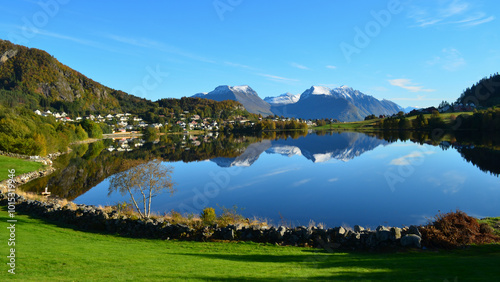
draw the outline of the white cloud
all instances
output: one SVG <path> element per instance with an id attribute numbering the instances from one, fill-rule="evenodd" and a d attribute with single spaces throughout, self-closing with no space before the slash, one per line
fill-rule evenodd
<path id="1" fill-rule="evenodd" d="M 423 86 L 421 86 L 412 82 L 410 79 L 405 79 L 401 78 L 403 79 L 396 79 L 388 80 L 389 83 L 394 86 L 400 87 L 404 89 L 408 90 L 412 92 L 432 92 L 436 90 L 432 89 L 424 89 Z"/>
<path id="2" fill-rule="evenodd" d="M 160 42 L 153 40 L 145 38 L 138 38 L 128 37 L 111 34 L 105 36 L 109 39 L 122 43 L 143 48 L 148 48 L 153 49 L 158 51 L 180 56 L 194 60 L 207 63 L 217 63 L 212 60 L 189 52 L 181 49 L 177 47 Z"/>
<path id="3" fill-rule="evenodd" d="M 310 179 L 304 179 L 293 183 L 292 185 L 293 187 L 297 187 L 307 183 L 312 180 Z"/>
<path id="4" fill-rule="evenodd" d="M 429 151 L 422 152 L 424 153 L 416 151 L 402 157 L 391 160 L 390 165 L 402 166 L 411 165 L 415 165 L 419 164 L 423 161 L 424 155 L 432 154 L 436 152 L 430 151 Z"/>
<path id="5" fill-rule="evenodd" d="M 305 70 L 309 70 L 309 68 L 303 65 L 293 62 L 292 62 L 289 64 L 293 67 Z"/>
<path id="6" fill-rule="evenodd" d="M 329 182 L 335 182 L 339 180 L 338 178 L 332 178 L 327 180 Z"/>
<path id="7" fill-rule="evenodd" d="M 477 26 L 478 25 L 493 21 L 496 17 L 492 16 L 488 16 L 485 12 L 481 11 L 477 5 L 473 2 L 469 2 L 461 0 L 443 0 L 439 1 L 430 1 L 432 7 L 427 6 L 426 8 L 424 2 L 417 2 L 417 4 L 410 7 L 408 17 L 409 18 L 414 21 L 414 26 L 421 27 L 428 27 L 436 25 L 455 25 L 463 27 Z"/>
<path id="8" fill-rule="evenodd" d="M 270 80 L 278 82 L 296 82 L 299 80 L 295 79 L 287 78 L 274 75 L 258 73 L 257 75 L 265 77 L 269 79 Z"/>
<path id="9" fill-rule="evenodd" d="M 473 21 L 469 21 L 462 26 L 474 26 L 493 21 L 496 18 L 493 16 L 491 16 L 487 18 L 483 18 Z"/>
<path id="10" fill-rule="evenodd" d="M 262 175 L 261 177 L 267 177 L 281 174 L 296 170 L 300 169 L 298 168 L 291 168 L 293 169 L 288 169 L 276 170 L 267 174 Z"/>
<path id="11" fill-rule="evenodd" d="M 223 63 L 228 66 L 239 68 L 253 70 L 254 70 L 256 69 L 247 65 L 237 63 L 226 61 Z"/>
<path id="12" fill-rule="evenodd" d="M 327 65 L 326 68 L 331 69 L 337 69 L 337 67 L 332 65 Z"/>
<path id="13" fill-rule="evenodd" d="M 457 49 L 451 48 L 446 48 L 441 51 L 441 56 L 437 56 L 426 62 L 430 66 L 434 66 L 436 65 L 448 71 L 455 71 L 461 68 L 467 64 L 461 53 Z"/>
<path id="14" fill-rule="evenodd" d="M 431 177 L 426 180 L 435 186 L 443 189 L 443 193 L 448 194 L 453 194 L 458 192 L 463 186 L 467 178 L 464 175 L 457 171 L 452 170 L 444 173 L 439 178 Z"/>

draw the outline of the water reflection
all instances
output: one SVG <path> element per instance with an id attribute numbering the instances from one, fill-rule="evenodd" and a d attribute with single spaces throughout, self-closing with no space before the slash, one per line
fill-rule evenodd
<path id="1" fill-rule="evenodd" d="M 205 205 L 214 207 L 219 204 L 229 207 L 235 204 L 246 209 L 247 216 L 256 215 L 275 219 L 279 213 L 296 223 L 307 224 L 310 219 L 329 224 L 349 223 L 358 224 L 391 221 L 395 224 L 403 223 L 418 223 L 424 216 L 432 216 L 439 210 L 447 211 L 456 208 L 465 207 L 478 215 L 497 216 L 500 196 L 498 190 L 500 166 L 497 160 L 500 155 L 500 140 L 494 136 L 463 134 L 442 136 L 440 140 L 432 140 L 426 132 L 397 132 L 377 134 L 367 134 L 352 132 L 307 133 L 302 132 L 284 133 L 272 133 L 255 136 L 231 135 L 204 135 L 200 136 L 178 135 L 163 137 L 156 143 L 143 143 L 139 140 L 114 141 L 106 140 L 75 147 L 72 152 L 59 158 L 56 163 L 58 169 L 56 173 L 25 185 L 22 189 L 40 192 L 47 186 L 52 193 L 82 203 L 100 205 L 112 204 L 120 200 L 115 197 L 107 198 L 108 177 L 158 157 L 175 166 L 173 178 L 179 185 L 177 193 L 171 198 L 158 198 L 153 207 L 159 213 L 189 205 L 195 213 Z M 206 183 L 214 182 L 213 176 L 225 174 L 236 168 L 239 173 L 232 173 L 227 185 L 221 188 L 216 197 L 209 200 L 193 204 L 200 196 Z M 385 176 L 393 171 L 400 178 L 395 187 L 391 188 Z M 412 159 L 421 158 L 421 163 L 412 166 Z"/>

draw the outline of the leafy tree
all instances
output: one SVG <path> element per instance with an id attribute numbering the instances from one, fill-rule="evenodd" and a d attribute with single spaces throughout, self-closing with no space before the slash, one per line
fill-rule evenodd
<path id="1" fill-rule="evenodd" d="M 132 203 L 139 214 L 141 218 L 149 218 L 150 216 L 152 198 L 156 196 L 165 190 L 172 194 L 175 190 L 171 175 L 173 171 L 173 168 L 162 164 L 161 160 L 155 159 L 149 162 L 141 164 L 130 169 L 113 175 L 110 182 L 109 194 L 117 190 L 122 195 L 129 194 L 131 198 Z M 142 208 L 134 197 L 134 195 L 140 194 L 139 198 L 142 198 Z"/>
<path id="2" fill-rule="evenodd" d="M 157 131 L 154 127 L 150 126 L 144 130 L 144 136 L 145 140 L 149 142 L 153 141 L 157 139 Z"/>
<path id="3" fill-rule="evenodd" d="M 77 125 L 75 128 L 75 133 L 78 140 L 84 140 L 88 138 L 88 136 L 87 132 L 83 129 L 81 125 Z"/>
<path id="4" fill-rule="evenodd" d="M 102 138 L 103 131 L 102 130 L 100 126 L 94 122 L 88 119 L 86 119 L 80 123 L 83 129 L 87 132 L 89 137 L 92 138 Z"/>

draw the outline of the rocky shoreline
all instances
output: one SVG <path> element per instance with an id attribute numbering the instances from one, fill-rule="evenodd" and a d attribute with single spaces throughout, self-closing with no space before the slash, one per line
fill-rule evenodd
<path id="1" fill-rule="evenodd" d="M 58 153 L 50 154 L 45 157 L 24 155 L 6 152 L 0 151 L 0 155 L 15 158 L 26 160 L 28 161 L 39 162 L 47 166 L 43 169 L 36 171 L 29 172 L 24 174 L 18 175 L 11 180 L 13 184 L 17 186 L 25 184 L 37 178 L 43 177 L 48 175 L 52 173 L 56 170 L 52 165 L 52 161 L 64 153 Z M 0 191 L 6 191 L 7 189 L 9 178 L 0 182 Z"/>
<path id="2" fill-rule="evenodd" d="M 422 248 L 422 237 L 418 227 L 414 226 L 401 228 L 380 226 L 373 230 L 366 229 L 357 225 L 352 229 L 340 227 L 326 229 L 313 226 L 309 227 L 301 226 L 292 228 L 283 226 L 276 227 L 260 226 L 253 226 L 246 224 L 229 225 L 224 227 L 214 225 L 201 227 L 196 229 L 184 224 L 173 224 L 161 218 L 144 220 L 131 218 L 114 210 L 108 211 L 94 206 L 69 204 L 63 206 L 58 202 L 45 202 L 26 199 L 23 195 L 2 193 L 0 197 L 0 204 L 6 206 L 10 204 L 15 200 L 15 211 L 33 216 L 74 226 L 78 229 L 86 231 L 95 231 L 137 238 L 149 238 L 169 240 L 174 239 L 181 240 L 204 241 L 222 240 L 227 241 L 249 241 L 261 243 L 270 243 L 279 245 L 308 246 L 333 250 L 370 250 L 385 249 Z"/>

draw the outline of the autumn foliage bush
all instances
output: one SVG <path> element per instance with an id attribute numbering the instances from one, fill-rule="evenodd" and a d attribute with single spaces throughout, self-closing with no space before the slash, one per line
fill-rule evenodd
<path id="1" fill-rule="evenodd" d="M 423 243 L 425 246 L 435 248 L 445 248 L 449 249 L 472 244 L 482 244 L 487 243 L 500 242 L 500 237 L 493 234 L 493 229 L 486 224 L 479 224 L 476 218 L 472 217 L 461 211 L 457 211 L 444 214 L 440 213 L 436 216 L 435 221 L 425 226 L 420 227 L 420 231 L 422 235 Z"/>

